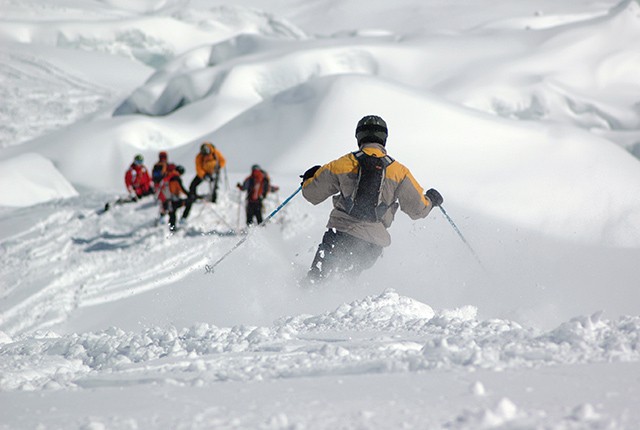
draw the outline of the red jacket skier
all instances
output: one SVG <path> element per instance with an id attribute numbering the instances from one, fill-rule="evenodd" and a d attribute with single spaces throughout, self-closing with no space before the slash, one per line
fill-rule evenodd
<path id="1" fill-rule="evenodd" d="M 160 189 L 158 193 L 158 198 L 161 202 L 162 206 L 161 213 L 161 219 L 165 212 L 169 212 L 169 226 L 171 230 L 175 230 L 176 216 L 177 209 L 185 205 L 188 194 L 188 190 L 186 190 L 182 182 L 181 176 L 184 174 L 185 170 L 183 166 L 179 165 L 174 168 L 170 165 L 167 173 L 160 183 Z"/>
<path id="2" fill-rule="evenodd" d="M 153 193 L 152 182 L 147 169 L 143 163 L 144 160 L 142 154 L 137 154 L 134 158 L 134 160 L 125 174 L 125 185 L 130 194 L 136 199 Z"/>

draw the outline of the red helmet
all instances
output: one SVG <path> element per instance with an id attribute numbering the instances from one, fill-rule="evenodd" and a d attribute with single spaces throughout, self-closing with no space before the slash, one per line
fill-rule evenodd
<path id="1" fill-rule="evenodd" d="M 160 152 L 159 153 L 159 158 L 160 160 L 164 160 L 166 161 L 168 157 L 168 155 L 166 151 L 162 151 Z"/>
<path id="2" fill-rule="evenodd" d="M 170 172 L 176 169 L 176 165 L 173 163 L 169 163 L 167 166 L 167 172 Z"/>

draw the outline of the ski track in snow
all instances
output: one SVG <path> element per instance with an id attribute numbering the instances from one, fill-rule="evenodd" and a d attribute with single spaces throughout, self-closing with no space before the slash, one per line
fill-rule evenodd
<path id="1" fill-rule="evenodd" d="M 3 81 L 0 92 L 3 102 L 0 113 L 0 148 L 17 145 L 47 132 L 75 122 L 84 116 L 99 110 L 110 102 L 115 95 L 110 91 L 72 75 L 43 59 L 23 54 L 0 51 L 0 75 Z"/>
<path id="2" fill-rule="evenodd" d="M 2 241 L 4 265 L 0 271 L 0 276 L 5 280 L 0 294 L 4 300 L 0 326 L 7 333 L 16 333 L 40 329 L 65 320 L 74 309 L 112 301 L 159 287 L 194 270 L 201 270 L 207 259 L 201 256 L 216 254 L 211 248 L 220 238 L 210 236 L 190 237 L 188 243 L 176 243 L 183 234 L 179 231 L 174 239 L 165 226 L 155 226 L 156 204 L 148 199 L 135 205 L 114 206 L 110 211 L 100 215 L 93 208 L 74 209 L 64 202 L 62 207 L 52 207 L 51 215 L 26 230 Z M 220 221 L 203 217 L 201 221 L 214 226 Z M 44 231 L 48 240 L 42 240 Z M 194 213 L 201 209 L 194 206 Z M 169 246 L 174 251 L 167 253 Z M 95 208 L 101 203 L 95 202 Z"/>
<path id="3" fill-rule="evenodd" d="M 156 225 L 158 214 L 157 204 L 149 197 L 135 204 L 113 205 L 110 210 L 101 214 L 94 208 L 101 208 L 107 199 L 100 201 L 99 195 L 78 204 L 78 200 L 58 201 L 43 204 L 45 219 L 33 222 L 22 232 L 14 232 L 0 242 L 4 265 L 0 269 L 0 297 L 3 301 L 0 316 L 0 330 L 12 335 L 43 329 L 64 321 L 76 309 L 115 301 L 154 289 L 175 281 L 195 271 L 205 271 L 206 264 L 218 258 L 238 240 L 238 236 L 227 234 L 238 227 L 227 220 L 236 220 L 238 203 L 222 193 L 215 210 L 207 203 L 195 203 L 188 226 L 171 234 L 165 225 Z M 277 197 L 271 197 L 265 201 L 266 211 L 277 207 Z M 276 224 L 288 222 L 293 215 L 283 213 Z M 10 216 L 17 218 L 30 210 L 26 208 Z"/>

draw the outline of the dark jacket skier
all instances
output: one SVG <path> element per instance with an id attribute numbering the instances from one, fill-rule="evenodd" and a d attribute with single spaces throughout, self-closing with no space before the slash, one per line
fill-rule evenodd
<path id="1" fill-rule="evenodd" d="M 263 206 L 262 202 L 266 197 L 268 193 L 277 191 L 278 187 L 271 185 L 269 176 L 266 171 L 262 170 L 258 164 L 252 166 L 250 175 L 246 178 L 242 184 L 238 183 L 236 187 L 242 191 L 247 191 L 246 204 L 246 220 L 247 226 L 252 225 L 254 217 L 259 225 L 263 220 L 262 214 Z"/>
<path id="2" fill-rule="evenodd" d="M 160 183 L 165 176 L 167 172 L 168 160 L 168 155 L 166 151 L 159 151 L 159 158 L 157 162 L 153 165 L 151 177 L 154 184 L 154 188 L 156 189 L 156 193 Z"/>
<path id="3" fill-rule="evenodd" d="M 355 276 L 373 265 L 382 252 L 383 247 L 390 245 L 391 239 L 387 230 L 392 223 L 398 207 L 413 219 L 425 218 L 434 206 L 442 204 L 443 198 L 434 188 L 424 192 L 407 167 L 388 156 L 385 148 L 388 132 L 386 123 L 381 117 L 370 115 L 363 118 L 358 122 L 355 135 L 358 143 L 359 150 L 345 155 L 323 166 L 314 166 L 303 174 L 302 193 L 305 199 L 316 205 L 333 195 L 333 207 L 322 242 L 319 246 L 307 278 L 312 282 L 326 278 L 334 272 Z"/>

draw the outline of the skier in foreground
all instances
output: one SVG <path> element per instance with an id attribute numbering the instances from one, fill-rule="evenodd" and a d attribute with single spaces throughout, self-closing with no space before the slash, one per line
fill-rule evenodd
<path id="1" fill-rule="evenodd" d="M 358 123 L 355 134 L 359 150 L 345 155 L 323 166 L 317 165 L 307 170 L 302 177 L 302 195 L 315 206 L 333 195 L 334 208 L 330 215 L 324 235 L 307 276 L 309 283 L 318 282 L 336 273 L 356 277 L 364 270 L 371 267 L 382 253 L 383 248 L 390 245 L 391 239 L 387 229 L 391 225 L 398 207 L 413 219 L 425 218 L 433 207 L 443 204 L 443 197 L 434 189 L 430 189 L 423 195 L 423 189 L 405 166 L 388 156 L 385 148 L 388 132 L 386 122 L 378 116 L 364 116 Z"/>

